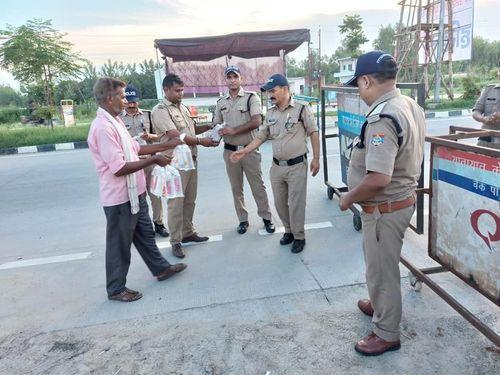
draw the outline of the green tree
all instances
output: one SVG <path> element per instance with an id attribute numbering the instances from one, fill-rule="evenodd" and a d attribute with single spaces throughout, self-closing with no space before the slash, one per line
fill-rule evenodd
<path id="1" fill-rule="evenodd" d="M 155 71 L 163 67 L 162 65 L 157 63 L 152 59 L 148 60 L 144 60 L 138 64 L 133 64 L 129 65 L 129 73 L 126 78 L 127 82 L 132 84 L 139 90 L 142 99 L 156 99 Z"/>
<path id="2" fill-rule="evenodd" d="M 56 103 L 60 103 L 61 100 L 67 100 L 69 99 L 79 103 L 83 102 L 86 98 L 84 96 L 80 86 L 80 82 L 72 80 L 64 80 L 57 85 L 55 89 L 55 93 Z"/>
<path id="3" fill-rule="evenodd" d="M 21 85 L 20 88 L 21 93 L 26 95 L 26 102 L 33 101 L 37 103 L 37 104 L 44 103 L 45 97 L 45 85 L 41 82 L 29 85 Z"/>
<path id="4" fill-rule="evenodd" d="M 102 76 L 118 78 L 124 80 L 126 80 L 125 76 L 127 75 L 128 71 L 128 70 L 127 66 L 122 63 L 124 62 L 120 62 L 112 61 L 109 58 L 104 65 L 100 68 L 99 73 Z"/>
<path id="5" fill-rule="evenodd" d="M 477 78 L 470 75 L 468 75 L 462 79 L 462 85 L 464 89 L 464 93 L 463 94 L 462 99 L 471 100 L 476 99 L 480 96 L 481 89 L 477 83 Z"/>
<path id="6" fill-rule="evenodd" d="M 308 69 L 307 65 L 308 63 L 307 59 L 299 61 L 291 57 L 286 56 L 286 61 L 287 75 L 290 77 L 306 77 Z"/>
<path id="7" fill-rule="evenodd" d="M 51 20 L 34 19 L 19 27 L 8 25 L 6 30 L 0 30 L 0 38 L 2 42 L 0 49 L 0 65 L 11 73 L 22 84 L 28 86 L 43 82 L 45 102 L 49 105 L 54 105 L 54 84 L 59 80 L 66 77 L 78 76 L 83 59 L 76 53 L 72 52 L 72 43 L 63 40 L 65 34 L 59 32 L 51 27 Z"/>
<path id="8" fill-rule="evenodd" d="M 20 94 L 13 89 L 9 86 L 0 85 L 0 106 L 9 106 L 18 107 L 22 105 L 23 103 L 23 99 Z"/>
<path id="9" fill-rule="evenodd" d="M 380 50 L 394 55 L 395 45 L 395 41 L 396 27 L 389 24 L 389 25 L 385 26 L 381 25 L 379 29 L 377 38 L 373 41 L 373 46 L 375 50 Z"/>
<path id="10" fill-rule="evenodd" d="M 362 53 L 360 49 L 361 45 L 368 42 L 362 27 L 363 21 L 359 14 L 355 14 L 352 16 L 346 15 L 343 20 L 343 23 L 339 27 L 340 32 L 344 37 L 342 40 L 342 46 L 347 54 L 352 57 L 358 57 Z"/>

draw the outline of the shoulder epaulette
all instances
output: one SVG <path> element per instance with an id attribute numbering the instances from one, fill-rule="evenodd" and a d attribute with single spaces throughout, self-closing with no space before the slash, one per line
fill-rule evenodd
<path id="1" fill-rule="evenodd" d="M 367 122 L 370 123 L 376 122 L 380 120 L 380 115 L 382 111 L 387 103 L 388 102 L 381 102 L 383 103 L 379 103 L 367 116 Z"/>

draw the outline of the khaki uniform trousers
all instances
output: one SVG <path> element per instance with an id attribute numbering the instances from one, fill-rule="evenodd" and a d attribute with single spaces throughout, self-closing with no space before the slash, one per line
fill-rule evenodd
<path id="1" fill-rule="evenodd" d="M 285 229 L 285 233 L 292 233 L 295 239 L 305 239 L 305 232 L 304 228 L 305 222 L 305 214 L 307 190 L 307 160 L 291 166 L 278 166 L 273 162 L 270 171 L 270 177 L 276 209 Z"/>
<path id="2" fill-rule="evenodd" d="M 149 197 L 151 201 L 152 208 L 153 214 L 153 222 L 157 224 L 163 224 L 163 212 L 162 201 L 161 197 L 156 196 L 149 191 L 151 177 L 151 173 L 156 164 L 144 168 L 144 172 L 146 177 L 146 184 Z"/>
<path id="3" fill-rule="evenodd" d="M 195 207 L 195 202 L 197 194 L 197 182 L 198 178 L 197 169 L 187 171 L 179 170 L 181 178 L 184 197 L 175 198 L 167 200 L 168 216 L 168 221 L 170 232 L 170 243 L 173 244 L 180 243 L 183 238 L 194 234 L 195 232 L 193 222 L 193 218 Z"/>
<path id="4" fill-rule="evenodd" d="M 227 173 L 231 186 L 234 204 L 236 212 L 239 222 L 248 221 L 248 212 L 245 206 L 243 186 L 244 187 L 243 175 L 245 175 L 250 186 L 258 210 L 258 214 L 262 219 L 271 220 L 271 214 L 265 185 L 263 181 L 261 167 L 261 154 L 256 150 L 252 152 L 242 159 L 237 163 L 232 163 L 229 158 L 232 153 L 230 150 L 224 150 L 223 156 L 225 163 Z"/>
<path id="5" fill-rule="evenodd" d="M 387 341 L 396 341 L 400 339 L 399 325 L 401 320 L 402 307 L 399 264 L 404 235 L 415 209 L 415 205 L 394 212 L 381 214 L 377 208 L 372 214 L 362 213 L 363 241 L 363 248 L 366 266 L 366 277 L 368 292 L 374 311 L 372 321 L 375 325 L 373 332 L 378 336 Z"/>

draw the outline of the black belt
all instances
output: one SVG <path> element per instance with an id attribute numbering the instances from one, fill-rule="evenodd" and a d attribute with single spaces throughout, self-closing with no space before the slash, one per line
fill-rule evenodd
<path id="1" fill-rule="evenodd" d="M 241 146 L 233 145 L 226 143 L 224 143 L 224 149 L 231 151 L 237 151 L 239 146 L 241 148 L 243 148 L 247 146 L 245 145 L 246 146 Z"/>
<path id="2" fill-rule="evenodd" d="M 300 163 L 305 160 L 307 159 L 307 154 L 304 154 L 297 157 L 287 160 L 281 160 L 281 161 L 273 157 L 273 161 L 276 165 L 281 166 L 291 166 Z"/>

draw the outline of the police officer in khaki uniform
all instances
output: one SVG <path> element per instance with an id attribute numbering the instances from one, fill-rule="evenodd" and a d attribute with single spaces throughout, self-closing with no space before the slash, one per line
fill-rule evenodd
<path id="1" fill-rule="evenodd" d="M 210 126 L 199 126 L 195 127 L 195 123 L 186 107 L 181 103 L 184 89 L 184 82 L 176 74 L 168 74 L 163 81 L 163 87 L 165 98 L 152 109 L 152 119 L 155 132 L 162 142 L 169 139 L 179 138 L 191 148 L 193 158 L 197 167 L 197 145 L 208 147 L 214 147 L 219 144 L 208 138 L 197 138 L 196 135 L 209 130 Z M 186 171 L 179 170 L 181 178 L 184 197 L 169 199 L 167 203 L 168 211 L 168 219 L 170 231 L 170 241 L 172 245 L 172 252 L 175 257 L 185 258 L 185 252 L 180 243 L 193 242 L 202 242 L 207 241 L 209 237 L 199 236 L 194 229 L 193 220 L 197 190 L 198 178 L 197 169 Z M 172 156 L 172 150 L 168 155 Z"/>
<path id="2" fill-rule="evenodd" d="M 473 118 L 477 121 L 482 123 L 481 129 L 492 130 L 500 130 L 500 83 L 487 85 L 482 92 L 473 109 Z M 493 148 L 500 149 L 500 137 L 480 137 L 477 145 Z M 497 72 L 497 75 L 500 81 L 500 60 Z"/>
<path id="3" fill-rule="evenodd" d="M 274 74 L 260 90 L 267 92 L 273 105 L 268 111 L 264 123 L 255 139 L 243 149 L 235 152 L 230 157 L 232 162 L 237 162 L 257 148 L 268 139 L 272 140 L 273 162 L 270 172 L 270 176 L 276 209 L 285 228 L 285 232 L 279 243 L 283 245 L 293 243 L 291 250 L 294 254 L 302 251 L 305 245 L 305 233 L 304 229 L 307 188 L 307 136 L 310 136 L 313 153 L 313 158 L 310 164 L 310 169 L 314 177 L 319 172 L 319 139 L 318 130 L 312 112 L 306 103 L 301 103 L 293 99 L 289 91 L 289 84 L 286 78 L 280 74 Z"/>
<path id="4" fill-rule="evenodd" d="M 271 215 L 265 186 L 262 178 L 261 163 L 261 154 L 257 149 L 253 151 L 242 160 L 236 163 L 231 163 L 229 159 L 232 152 L 242 149 L 254 139 L 258 128 L 262 123 L 260 99 L 256 93 L 244 90 L 241 86 L 242 80 L 240 69 L 235 66 L 228 66 L 225 70 L 226 81 L 228 85 L 229 92 L 217 101 L 212 125 L 224 123 L 225 127 L 220 132 L 224 139 L 224 152 L 223 156 L 232 191 L 235 209 L 239 220 L 238 233 L 243 235 L 249 226 L 248 217 L 248 212 L 245 206 L 243 186 L 243 175 L 245 174 L 253 194 L 258 210 L 258 214 L 263 220 L 267 233 L 274 233 L 275 227 L 271 220 Z"/>
<path id="5" fill-rule="evenodd" d="M 126 109 L 120 116 L 129 132 L 132 137 L 141 141 L 150 143 L 158 141 L 160 139 L 156 135 L 150 133 L 151 128 L 150 119 L 150 112 L 139 108 L 139 96 L 137 91 L 133 85 L 129 84 L 125 89 L 125 93 L 127 102 Z M 151 175 L 154 165 L 145 168 L 144 172 L 146 176 L 146 182 L 148 189 L 148 194 L 151 200 L 155 232 L 164 237 L 168 237 L 169 234 L 163 223 L 163 210 L 161 198 L 154 195 L 149 192 L 149 188 Z"/>
<path id="6" fill-rule="evenodd" d="M 362 207 L 363 245 L 366 267 L 367 286 L 370 299 L 358 301 L 358 306 L 362 312 L 373 317 L 374 330 L 355 345 L 355 350 L 364 355 L 379 355 L 390 350 L 400 349 L 400 334 L 399 327 L 402 310 L 399 263 L 404 234 L 408 227 L 415 208 L 415 191 L 420 174 L 423 157 L 425 133 L 425 117 L 422 108 L 412 99 L 402 95 L 396 87 L 397 66 L 394 57 L 381 51 L 373 51 L 359 56 L 354 77 L 345 84 L 358 87 L 360 96 L 370 108 L 359 137 L 354 141 L 348 172 L 348 185 L 349 191 L 340 197 L 340 209 L 345 211 L 354 203 L 359 203 Z"/>

